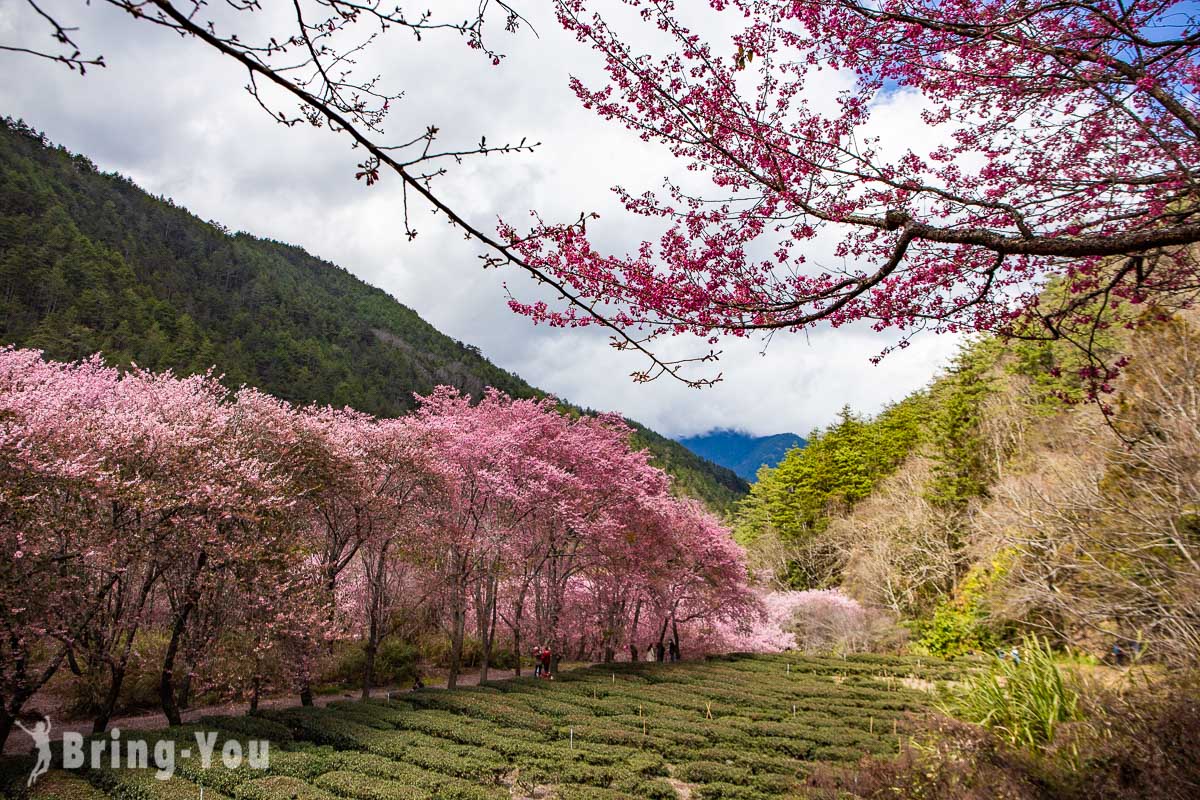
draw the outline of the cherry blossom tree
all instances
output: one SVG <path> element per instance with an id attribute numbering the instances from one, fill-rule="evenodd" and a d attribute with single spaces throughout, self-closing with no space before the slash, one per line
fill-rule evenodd
<path id="1" fill-rule="evenodd" d="M 161 697 L 167 717 L 178 719 L 176 659 L 203 603 L 204 593 L 233 576 L 247 586 L 268 578 L 264 567 L 281 564 L 286 527 L 274 525 L 291 503 L 285 492 L 286 478 L 256 454 L 260 439 L 232 413 L 225 390 L 209 375 L 184 379 L 135 371 L 121 375 L 93 359 L 78 365 L 46 364 L 35 351 L 0 350 L 0 416 L 6 475 L 0 504 L 6 569 L 0 584 L 4 600 L 5 692 L 0 734 L 5 734 L 24 703 L 76 654 L 91 656 L 110 671 L 108 694 L 97 710 L 96 727 L 103 729 L 121 686 L 133 639 L 149 612 L 151 590 L 162 588 L 159 622 L 166 629 L 168 642 L 161 669 Z"/>
<path id="2" fill-rule="evenodd" d="M 530 235 L 502 225 L 501 232 L 528 264 L 555 277 L 580 304 L 512 303 L 519 312 L 555 325 L 591 325 L 599 315 L 647 338 L 686 332 L 709 338 L 868 320 L 877 328 L 994 331 L 1026 336 L 1067 337 L 1083 346 L 1114 304 L 1186 305 L 1200 286 L 1192 246 L 1200 237 L 1195 208 L 1200 118 L 1194 90 L 1200 71 L 1200 20 L 1191 4 L 1176 2 L 935 2 L 931 0 L 718 0 L 720 24 L 737 26 L 730 38 L 702 36 L 697 6 L 666 0 L 629 0 L 636 20 L 664 42 L 660 54 L 634 49 L 628 33 L 582 0 L 556 2 L 562 25 L 602 56 L 609 81 L 597 86 L 571 81 L 584 106 L 667 149 L 702 180 L 664 183 L 661 193 L 616 188 L 627 211 L 658 225 L 659 237 L 611 254 L 593 243 L 600 224 L 538 224 Z M 899 146 L 879 116 L 890 98 L 919 106 L 928 148 Z M 1039 290 L 1056 275 L 1067 289 L 1053 306 L 1039 306 Z M 644 379 L 683 366 L 661 364 Z"/>
<path id="3" fill-rule="evenodd" d="M 192 693 L 212 691 L 257 702 L 265 690 L 308 687 L 339 640 L 361 642 L 367 655 L 361 690 L 370 695 L 378 646 L 399 631 L 400 612 L 421 606 L 426 618 L 440 619 L 451 641 L 451 685 L 461 671 L 468 620 L 474 617 L 485 679 L 502 620 L 518 653 L 528 626 L 557 656 L 612 658 L 621 647 L 643 640 L 686 639 L 697 653 L 731 643 L 729 633 L 762 614 L 748 581 L 744 555 L 724 526 L 695 502 L 672 496 L 670 479 L 630 445 L 630 428 L 615 417 L 564 414 L 553 400 L 516 400 L 490 389 L 478 403 L 450 388 L 439 388 L 408 418 L 381 421 L 343 408 L 297 407 L 252 389 L 229 393 L 211 374 L 189 377 L 105 368 L 98 357 L 75 365 L 45 362 L 36 351 L 0 350 L 0 689 L 0 735 L 6 736 L 23 707 L 64 665 L 103 688 L 94 705 L 96 731 L 103 731 L 118 703 L 136 637 L 150 630 L 161 635 L 165 646 L 157 666 L 160 703 L 168 721 L 177 725 Z"/>
<path id="4" fill-rule="evenodd" d="M 528 150 L 526 143 L 440 149 L 437 126 L 385 137 L 383 123 L 403 92 L 357 67 L 363 50 L 382 36 L 456 34 L 489 65 L 504 61 L 488 34 L 490 19 L 510 33 L 524 27 L 517 7 L 495 0 L 432 14 L 397 6 L 316 0 L 263 16 L 257 2 L 215 10 L 196 0 L 108 0 L 140 22 L 207 46 L 246 69 L 250 93 L 279 123 L 324 126 L 345 135 L 363 157 L 356 174 L 369 185 L 391 173 L 411 192 L 482 246 L 486 265 L 514 265 L 560 297 L 558 304 L 512 298 L 513 309 L 550 325 L 607 325 L 621 348 L 640 351 L 652 361 L 637 378 L 670 374 L 698 384 L 713 380 L 656 354 L 656 336 L 692 333 L 714 346 L 724 337 L 860 321 L 895 330 L 903 345 L 916 330 L 981 331 L 1072 340 L 1091 353 L 1090 341 L 1114 304 L 1171 308 L 1192 302 L 1198 285 L 1193 246 L 1200 238 L 1194 211 L 1200 112 L 1194 95 L 1200 70 L 1200 19 L 1193 4 L 1180 0 L 943 2 L 939 0 L 717 0 L 683 5 L 671 0 L 634 0 L 602 6 L 587 0 L 552 0 L 561 25 L 602 60 L 608 79 L 597 86 L 571 81 L 583 104 L 669 152 L 689 181 L 667 180 L 659 192 L 617 188 L 627 213 L 657 227 L 657 236 L 610 251 L 597 240 L 606 223 L 585 215 L 569 224 L 538 220 L 528 232 L 509 219 L 498 230 L 454 208 L 435 191 L 438 179 L 467 156 Z M 73 29 L 30 2 L 26 10 L 44 23 L 52 45 L 3 43 L 2 48 L 51 59 L 81 72 L 103 63 L 74 45 Z M 920 108 L 920 147 L 906 148 L 887 132 L 889 101 Z M 1038 291 L 1055 278 L 1066 288 L 1051 303 Z"/>

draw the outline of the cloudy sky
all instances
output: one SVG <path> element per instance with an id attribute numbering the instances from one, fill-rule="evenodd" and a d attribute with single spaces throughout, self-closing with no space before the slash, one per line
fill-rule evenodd
<path id="1" fill-rule="evenodd" d="M 418 207 L 419 238 L 407 243 L 401 225 L 398 181 L 386 179 L 369 189 L 353 177 L 360 157 L 341 136 L 308 128 L 286 128 L 271 121 L 245 92 L 245 72 L 205 46 L 133 20 L 107 4 L 56 0 L 39 5 L 79 28 L 76 39 L 86 53 L 103 53 L 108 66 L 81 77 L 57 64 L 0 52 L 0 113 L 25 119 L 58 143 L 92 158 L 102 169 L 123 173 L 154 194 L 168 196 L 200 216 L 239 230 L 300 245 L 389 292 L 450 336 L 479 346 L 490 359 L 534 384 L 584 406 L 621 412 L 670 436 L 686 436 L 728 426 L 760 435 L 786 431 L 803 433 L 828 422 L 844 403 L 869 413 L 927 383 L 955 350 L 951 338 L 926 335 L 874 367 L 868 359 L 895 340 L 863 326 L 722 343 L 718 386 L 696 390 L 666 379 L 638 386 L 627 375 L 644 366 L 632 355 L 614 352 L 600 331 L 566 331 L 534 326 L 507 310 L 504 283 L 523 300 L 537 295 L 520 273 L 480 269 L 478 248 Z M 528 0 L 523 7 L 537 31 L 494 38 L 508 56 L 501 68 L 492 67 L 453 35 L 417 43 L 401 32 L 386 36 L 369 57 L 390 87 L 406 91 L 388 122 L 389 139 L 405 140 L 436 124 L 451 145 L 527 139 L 543 143 L 536 153 L 468 161 L 441 182 L 439 190 L 481 227 L 491 230 L 498 216 L 520 223 L 535 208 L 547 219 L 575 219 L 581 211 L 599 211 L 601 220 L 589 229 L 621 253 L 635 246 L 639 230 L 616 212 L 610 186 L 652 190 L 679 168 L 667 153 L 582 109 L 566 85 L 570 75 L 596 76 L 596 59 L 556 26 L 544 1 Z M 923 136 L 914 99 L 892 95 L 875 115 L 888 148 L 902 148 Z M 0 44 L 49 44 L 48 29 L 20 0 L 0 0 Z M 702 343 L 676 339 L 659 349 L 671 356 L 704 350 Z M 830 75 L 829 98 L 838 88 Z"/>

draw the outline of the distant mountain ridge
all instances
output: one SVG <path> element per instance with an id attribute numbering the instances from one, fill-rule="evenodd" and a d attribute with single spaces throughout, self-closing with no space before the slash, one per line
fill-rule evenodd
<path id="1" fill-rule="evenodd" d="M 807 440 L 793 433 L 783 433 L 759 438 L 733 429 L 713 430 L 704 435 L 679 439 L 680 443 L 699 456 L 730 469 L 747 481 L 753 482 L 760 467 L 765 466 L 774 467 L 794 448 L 806 446 Z"/>
<path id="2" fill-rule="evenodd" d="M 53 146 L 23 122 L 0 121 L 0 343 L 42 349 L 50 359 L 73 360 L 99 352 L 112 364 L 191 374 L 215 367 L 228 386 L 251 385 L 295 403 L 345 405 L 380 416 L 396 416 L 414 408 L 413 393 L 425 394 L 441 383 L 476 396 L 489 385 L 516 397 L 543 397 L 546 393 L 487 360 L 477 348 L 447 337 L 393 297 L 298 247 L 229 231 L 218 223 L 206 222 L 167 199 L 153 197 L 122 176 L 100 173 L 90 159 Z M 709 462 L 679 444 L 633 422 L 635 445 L 650 450 L 654 463 L 672 474 L 677 489 L 702 499 L 713 509 L 726 510 L 749 490 L 748 484 L 730 470 Z M 566 413 L 586 413 L 564 401 Z"/>

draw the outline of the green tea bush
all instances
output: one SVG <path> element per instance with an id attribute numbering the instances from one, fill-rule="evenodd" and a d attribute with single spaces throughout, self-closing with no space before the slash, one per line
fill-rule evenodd
<path id="1" fill-rule="evenodd" d="M 201 770 L 198 758 L 176 759 L 177 777 L 168 788 L 138 777 L 97 773 L 90 784 L 68 784 L 62 800 L 195 800 L 202 784 L 208 800 L 508 800 L 511 796 L 652 800 L 674 800 L 676 778 L 694 787 L 692 797 L 750 800 L 795 796 L 797 784 L 818 761 L 847 765 L 868 754 L 893 754 L 898 746 L 891 724 L 901 713 L 927 708 L 930 696 L 905 688 L 892 677 L 950 675 L 942 662 L 928 658 L 807 658 L 783 654 L 680 664 L 618 664 L 566 672 L 555 682 L 520 679 L 450 691 L 431 689 L 408 694 L 404 702 L 339 700 L 324 708 L 273 709 L 254 716 L 210 718 L 161 733 L 183 747 L 193 747 L 196 730 L 219 730 L 221 739 L 271 739 L 271 764 L 267 774 L 249 768 Z M 22 761 L 15 779 L 23 782 L 30 762 Z"/>
<path id="2" fill-rule="evenodd" d="M 594 786 L 565 784 L 557 788 L 556 797 L 560 800 L 641 800 L 637 796 L 622 792 Z"/>
<path id="3" fill-rule="evenodd" d="M 286 776 L 271 776 L 248 782 L 239 786 L 235 796 L 237 800 L 335 800 L 334 796 L 299 779 Z"/>
<path id="4" fill-rule="evenodd" d="M 258 716 L 205 716 L 200 718 L 198 722 L 202 727 L 215 728 L 232 733 L 244 738 L 265 739 L 276 743 L 291 741 L 293 737 L 289 728 L 281 723 Z"/>
<path id="5" fill-rule="evenodd" d="M 321 775 L 315 782 L 316 786 L 338 796 L 355 800 L 429 800 L 433 796 L 428 790 L 386 779 L 344 771 L 336 771 Z"/>
<path id="6" fill-rule="evenodd" d="M 96 785 L 104 789 L 107 794 L 118 800 L 198 800 L 200 796 L 200 786 L 176 775 L 167 780 L 159 780 L 154 769 L 102 769 L 91 772 Z M 205 796 L 220 800 L 225 797 L 218 792 L 209 790 Z"/>
<path id="7" fill-rule="evenodd" d="M 273 775 L 308 780 L 333 769 L 333 764 L 337 754 L 331 747 L 310 747 L 288 751 L 271 750 L 269 772 Z"/>
<path id="8" fill-rule="evenodd" d="M 713 783 L 700 786 L 691 795 L 698 800 L 768 800 L 774 795 L 765 793 L 755 787 L 724 783 Z"/>
<path id="9" fill-rule="evenodd" d="M 690 783 L 725 783 L 743 785 L 750 783 L 751 773 L 748 769 L 713 761 L 694 761 L 683 765 L 675 772 L 679 778 Z"/>
<path id="10" fill-rule="evenodd" d="M 103 791 L 94 786 L 78 774 L 60 770 L 52 770 L 44 775 L 28 790 L 26 797 L 30 800 L 103 800 L 106 796 Z"/>
<path id="11" fill-rule="evenodd" d="M 413 763 L 426 769 L 457 777 L 477 779 L 486 783 L 494 783 L 499 776 L 508 770 L 508 765 L 498 755 L 492 754 L 491 758 L 464 755 L 441 748 L 423 747 L 411 747 L 404 756 Z"/>
<path id="12" fill-rule="evenodd" d="M 610 788 L 616 791 L 630 794 L 636 797 L 648 800 L 677 800 L 678 794 L 670 782 L 663 779 L 649 779 L 633 776 L 627 776 L 615 780 Z"/>

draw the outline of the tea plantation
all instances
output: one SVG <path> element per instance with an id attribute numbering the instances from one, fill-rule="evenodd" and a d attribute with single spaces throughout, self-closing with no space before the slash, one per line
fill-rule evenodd
<path id="1" fill-rule="evenodd" d="M 426 690 L 405 695 L 403 701 L 341 701 L 324 708 L 289 708 L 251 717 L 210 718 L 197 725 L 143 735 L 152 741 L 165 736 L 193 749 L 195 730 L 221 730 L 225 739 L 270 739 L 269 769 L 200 767 L 198 754 L 176 759 L 174 778 L 156 781 L 153 770 L 94 769 L 80 772 L 52 771 L 27 791 L 23 785 L 31 761 L 6 766 L 7 793 L 42 800 L 198 800 L 202 784 L 206 800 L 498 800 L 505 798 L 558 798 L 562 800 L 601 800 L 690 797 L 748 800 L 794 796 L 797 779 L 816 761 L 857 761 L 862 755 L 894 752 L 897 746 L 895 719 L 928 706 L 930 694 L 914 688 L 957 677 L 955 666 L 923 659 L 863 655 L 843 658 L 809 658 L 783 654 L 768 656 L 732 656 L 699 663 L 609 665 L 561 673 L 555 681 L 516 679 L 453 691 Z"/>

